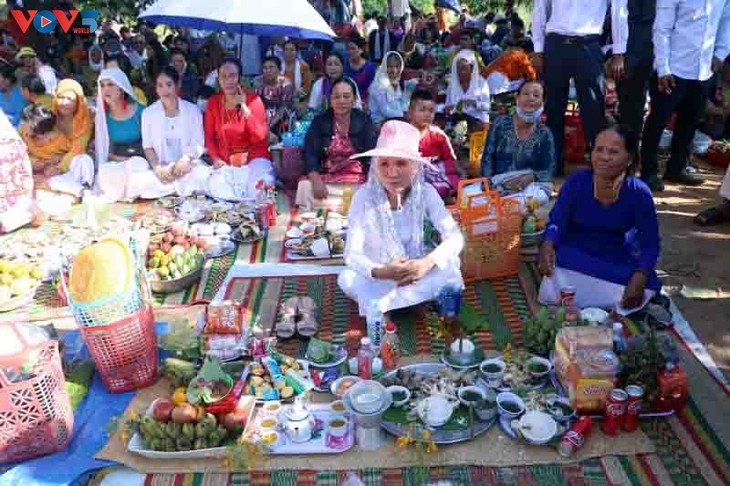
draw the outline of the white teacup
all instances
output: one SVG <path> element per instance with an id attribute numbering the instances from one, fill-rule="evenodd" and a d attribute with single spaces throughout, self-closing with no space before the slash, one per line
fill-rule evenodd
<path id="1" fill-rule="evenodd" d="M 262 434 L 265 434 L 271 432 L 275 432 L 278 427 L 278 420 L 273 417 L 265 417 L 261 422 L 260 426 Z"/>
<path id="2" fill-rule="evenodd" d="M 329 435 L 333 437 L 338 438 L 344 437 L 347 433 L 348 429 L 348 419 L 343 415 L 338 416 L 333 416 L 329 421 L 327 425 L 327 430 Z"/>

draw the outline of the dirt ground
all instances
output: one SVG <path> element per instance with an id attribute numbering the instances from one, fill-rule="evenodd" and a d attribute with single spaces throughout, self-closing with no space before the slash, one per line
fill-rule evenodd
<path id="1" fill-rule="evenodd" d="M 730 290 L 730 223 L 710 228 L 704 228 L 694 224 L 693 219 L 698 212 L 719 202 L 718 190 L 724 174 L 724 169 L 710 166 L 699 160 L 696 164 L 707 182 L 699 187 L 667 185 L 666 190 L 655 196 L 662 238 L 662 252 L 657 269 L 667 290 L 719 367 L 730 378 L 730 297 L 709 300 L 687 299 L 678 294 L 683 285 L 697 288 L 712 289 L 721 289 L 727 294 Z"/>

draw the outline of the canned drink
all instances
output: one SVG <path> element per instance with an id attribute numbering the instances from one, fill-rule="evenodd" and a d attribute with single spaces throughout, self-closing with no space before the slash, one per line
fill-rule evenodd
<path id="1" fill-rule="evenodd" d="M 634 385 L 626 386 L 626 392 L 628 396 L 626 411 L 622 424 L 623 431 L 631 432 L 635 431 L 638 427 L 638 420 L 641 409 L 644 391 L 641 386 Z"/>
<path id="2" fill-rule="evenodd" d="M 565 457 L 570 457 L 583 446 L 592 428 L 592 419 L 588 416 L 580 416 L 574 423 L 568 431 L 563 436 L 558 446 L 558 453 Z"/>
<path id="3" fill-rule="evenodd" d="M 617 435 L 623 421 L 627 406 L 628 396 L 627 392 L 621 389 L 614 389 L 611 393 L 608 399 L 605 411 L 604 420 L 602 429 L 605 434 L 609 436 L 615 436 Z"/>
<path id="4" fill-rule="evenodd" d="M 576 291 L 575 287 L 571 286 L 568 286 L 561 288 L 560 292 L 561 300 L 561 304 L 567 306 L 573 305 L 575 298 Z"/>

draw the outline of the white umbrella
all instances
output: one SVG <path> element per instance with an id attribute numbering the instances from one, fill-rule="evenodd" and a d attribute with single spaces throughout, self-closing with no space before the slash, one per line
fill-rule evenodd
<path id="1" fill-rule="evenodd" d="M 212 31 L 228 31 L 236 33 L 274 37 L 288 36 L 298 38 L 331 40 L 336 35 L 308 0 L 214 0 L 212 4 L 204 0 L 159 0 L 139 15 L 140 19 L 166 25 Z"/>

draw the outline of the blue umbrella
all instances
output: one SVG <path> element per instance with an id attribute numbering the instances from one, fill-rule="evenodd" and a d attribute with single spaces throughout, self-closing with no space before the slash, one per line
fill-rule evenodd
<path id="1" fill-rule="evenodd" d="M 461 14 L 461 8 L 457 0 L 436 0 L 436 6 L 451 10 L 457 13 L 457 14 Z"/>
<path id="2" fill-rule="evenodd" d="M 306 0 L 217 0 L 211 3 L 204 0 L 159 0 L 139 15 L 140 19 L 156 23 L 179 27 L 185 27 L 210 31 L 227 31 L 237 33 L 273 37 L 287 36 L 297 38 L 331 40 L 336 35 L 314 7 Z"/>

